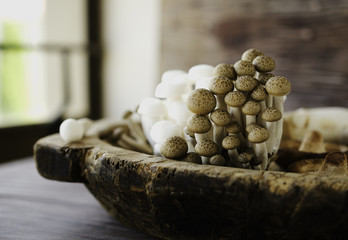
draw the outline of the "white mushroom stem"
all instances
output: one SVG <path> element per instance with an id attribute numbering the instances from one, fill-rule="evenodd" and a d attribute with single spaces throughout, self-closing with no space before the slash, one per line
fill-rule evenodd
<path id="1" fill-rule="evenodd" d="M 241 110 L 239 107 L 230 107 L 230 112 L 234 119 L 240 126 L 243 126 L 243 120 Z"/>
<path id="2" fill-rule="evenodd" d="M 246 119 L 245 126 L 247 126 L 247 125 L 252 123 L 256 123 L 256 115 L 246 115 Z"/>
<path id="3" fill-rule="evenodd" d="M 214 122 L 213 125 L 213 138 L 214 142 L 218 145 L 220 151 L 222 148 L 222 141 L 225 136 L 226 136 L 226 132 L 224 127 L 222 126 L 216 125 Z"/>
<path id="4" fill-rule="evenodd" d="M 276 154 L 278 151 L 282 136 L 283 132 L 283 118 L 284 120 L 283 116 L 279 121 L 276 122 L 276 127 L 274 140 L 273 145 L 273 154 Z M 275 96 L 274 95 L 273 102 L 273 107 L 279 110 L 282 115 L 283 115 L 284 109 L 284 96 L 279 96 L 281 97 Z"/>
<path id="5" fill-rule="evenodd" d="M 213 140 L 213 127 L 211 127 L 209 131 L 205 133 L 195 133 L 195 138 L 197 142 L 200 142 L 204 140 Z"/>
<path id="6" fill-rule="evenodd" d="M 225 96 L 226 95 L 214 95 L 216 96 L 217 104 L 216 108 L 218 109 L 227 110 L 227 105 L 224 100 Z"/>
<path id="7" fill-rule="evenodd" d="M 256 158 L 261 162 L 260 166 L 261 170 L 265 170 L 267 168 L 268 164 L 268 159 L 266 143 L 264 142 L 260 143 L 257 143 L 253 144 L 254 151 L 255 157 Z"/>
<path id="8" fill-rule="evenodd" d="M 257 123 L 261 126 L 265 127 L 266 126 L 266 122 L 262 119 L 260 115 L 258 115 L 257 119 Z M 261 108 L 260 112 L 262 113 L 267 107 L 265 99 L 264 101 L 260 101 L 259 103 Z"/>
<path id="9" fill-rule="evenodd" d="M 196 143 L 196 139 L 191 137 L 192 136 L 187 135 L 189 134 L 184 133 L 184 137 L 188 145 L 188 152 L 195 152 L 195 151 L 194 147 Z"/>
<path id="10" fill-rule="evenodd" d="M 273 107 L 273 96 L 269 94 L 267 97 L 266 102 L 266 104 L 268 108 Z"/>
<path id="11" fill-rule="evenodd" d="M 276 126 L 278 121 L 276 122 L 266 122 L 265 126 L 266 128 L 269 132 L 270 137 L 269 138 L 266 142 L 267 150 L 268 153 L 272 153 L 275 146 L 275 140 L 278 136 L 277 137 Z"/>
<path id="12" fill-rule="evenodd" d="M 202 160 L 202 164 L 205 165 L 209 165 L 210 161 L 210 157 L 206 156 L 201 156 Z"/>

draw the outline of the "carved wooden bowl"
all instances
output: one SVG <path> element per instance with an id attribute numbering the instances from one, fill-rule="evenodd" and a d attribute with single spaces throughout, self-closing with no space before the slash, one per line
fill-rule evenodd
<path id="1" fill-rule="evenodd" d="M 43 177 L 61 181 L 82 182 L 100 202 L 108 212 L 127 225 L 158 237 L 166 239 L 342 239 L 348 236 L 348 177 L 342 176 L 320 177 L 316 175 L 268 171 L 247 170 L 228 167 L 222 167 L 175 161 L 114 147 L 95 137 L 86 138 L 79 142 L 69 144 L 65 144 L 57 134 L 40 139 L 33 148 L 38 170 Z"/>

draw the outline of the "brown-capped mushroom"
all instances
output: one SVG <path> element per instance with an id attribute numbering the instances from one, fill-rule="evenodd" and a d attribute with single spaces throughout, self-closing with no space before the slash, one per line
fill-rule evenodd
<path id="1" fill-rule="evenodd" d="M 220 63 L 215 67 L 213 72 L 214 76 L 224 76 L 230 79 L 231 80 L 235 80 L 236 78 L 236 74 L 234 69 L 232 65 L 225 63 Z"/>
<path id="2" fill-rule="evenodd" d="M 212 131 L 211 122 L 207 116 L 205 115 L 193 115 L 187 122 L 187 130 L 188 130 L 193 133 L 194 133 L 196 141 L 199 142 L 205 139 L 210 140 L 208 139 L 212 139 L 210 135 L 212 135 Z"/>
<path id="3" fill-rule="evenodd" d="M 238 160 L 238 153 L 237 148 L 240 147 L 240 140 L 238 136 L 236 135 L 229 135 L 225 137 L 222 142 L 222 147 L 227 150 L 228 150 L 228 154 L 229 158 L 233 165 L 237 167 L 241 167 L 242 165 L 238 163 L 237 158 Z"/>
<path id="4" fill-rule="evenodd" d="M 247 99 L 245 95 L 241 92 L 235 91 L 231 91 L 226 95 L 224 101 L 225 99 L 226 104 L 230 107 L 230 112 L 231 114 L 238 123 L 239 125 L 243 126 L 243 124 L 241 110 L 240 108 L 243 106 Z"/>
<path id="5" fill-rule="evenodd" d="M 268 140 L 269 136 L 269 132 L 267 129 L 260 127 L 261 128 L 256 127 L 248 134 L 248 138 L 249 142 L 253 143 L 254 152 L 256 161 L 255 165 L 256 164 L 261 164 L 261 170 L 265 170 L 268 166 L 269 162 L 268 161 L 268 156 L 267 152 L 266 143 L 264 143 Z"/>
<path id="6" fill-rule="evenodd" d="M 173 136 L 168 138 L 161 144 L 160 151 L 163 156 L 167 158 L 174 159 L 178 159 L 182 158 L 186 155 L 188 150 L 188 146 L 185 140 L 182 138 L 178 136 Z"/>
<path id="7" fill-rule="evenodd" d="M 276 121 L 278 121 L 282 118 L 282 114 L 281 113 L 278 109 L 274 108 L 270 107 L 272 108 L 266 108 L 261 114 L 261 118 L 266 122 L 265 126 L 266 128 L 269 132 L 270 136 L 266 144 L 267 146 L 267 151 L 268 153 L 272 153 L 272 152 L 276 153 L 279 147 L 280 146 L 275 146 L 274 144 L 279 142 L 281 142 L 277 139 L 282 137 L 282 133 L 280 133 L 276 132 Z"/>
<path id="8" fill-rule="evenodd" d="M 221 144 L 223 139 L 226 135 L 225 129 L 224 127 L 228 125 L 232 120 L 232 116 L 231 115 L 228 111 L 221 109 L 216 109 L 210 114 L 210 118 L 213 124 L 213 132 L 214 140 L 217 144 L 219 147 L 220 150 L 222 146 Z"/>
<path id="9" fill-rule="evenodd" d="M 233 120 L 229 123 L 229 124 L 225 126 L 225 128 L 229 135 L 237 135 L 240 140 L 242 148 L 246 146 L 246 141 L 242 133 L 242 128 L 238 123 L 237 121 Z"/>
<path id="10" fill-rule="evenodd" d="M 214 142 L 210 140 L 203 140 L 199 142 L 198 141 L 195 147 L 195 152 L 201 156 L 202 158 L 202 163 L 206 165 L 210 163 L 209 162 L 210 157 L 211 157 L 218 153 L 219 150 L 217 144 Z"/>
<path id="11" fill-rule="evenodd" d="M 246 116 L 246 125 L 256 122 L 256 115 L 258 115 L 260 113 L 261 109 L 261 107 L 259 103 L 255 101 L 251 100 L 249 100 L 243 105 L 241 109 L 243 114 Z"/>
<path id="12" fill-rule="evenodd" d="M 240 60 L 234 64 L 234 68 L 237 75 L 237 76 L 241 76 L 245 75 L 254 76 L 256 72 L 255 68 L 251 62 L 250 61 Z"/>
<path id="13" fill-rule="evenodd" d="M 265 85 L 269 79 L 275 76 L 273 73 L 266 72 L 268 73 L 260 73 L 258 79 L 262 85 Z"/>
<path id="14" fill-rule="evenodd" d="M 249 92 L 250 92 L 259 84 L 257 80 L 251 76 L 238 76 L 236 81 L 235 84 L 235 88 L 239 91 L 248 93 Z"/>
<path id="15" fill-rule="evenodd" d="M 260 51 L 256 49 L 252 48 L 247 50 L 242 54 L 242 55 L 241 59 L 247 61 L 251 62 L 258 56 L 262 55 L 264 54 Z"/>
<path id="16" fill-rule="evenodd" d="M 269 72 L 273 71 L 275 67 L 275 63 L 274 59 L 268 56 L 262 55 L 258 56 L 252 61 L 252 63 L 257 71 L 261 73 Z"/>
<path id="17" fill-rule="evenodd" d="M 209 161 L 211 165 L 222 166 L 223 166 L 227 163 L 226 162 L 225 158 L 221 155 L 217 154 L 217 155 L 212 156 Z"/>
<path id="18" fill-rule="evenodd" d="M 261 108 L 261 112 L 267 108 L 266 104 L 266 100 L 268 96 L 268 94 L 263 85 L 261 84 L 259 84 L 251 93 L 250 95 L 251 99 L 257 102 L 259 102 Z M 261 117 L 258 117 L 257 121 L 260 125 L 264 125 L 264 122 Z"/>
<path id="19" fill-rule="evenodd" d="M 192 163 L 201 164 L 202 164 L 202 160 L 200 155 L 195 152 L 189 152 L 181 159 L 179 160 Z"/>
<path id="20" fill-rule="evenodd" d="M 208 114 L 215 109 L 216 105 L 216 100 L 214 94 L 210 91 L 206 89 L 200 88 L 201 89 L 196 89 L 191 92 L 188 96 L 186 103 L 187 106 L 190 111 L 195 114 L 202 115 L 206 115 Z"/>
<path id="21" fill-rule="evenodd" d="M 216 76 L 210 81 L 209 88 L 216 96 L 217 102 L 217 108 L 227 110 L 226 104 L 224 100 L 224 98 L 226 94 L 234 89 L 234 85 L 232 80 L 224 76 Z"/>

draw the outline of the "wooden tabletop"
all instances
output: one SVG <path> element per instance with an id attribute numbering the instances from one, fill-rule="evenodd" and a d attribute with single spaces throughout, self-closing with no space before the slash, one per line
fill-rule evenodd
<path id="1" fill-rule="evenodd" d="M 0 164 L 0 239 L 7 239 L 18 240 L 22 239 L 31 240 L 72 239 L 76 240 L 83 239 L 96 239 L 100 240 L 107 239 L 140 239 L 145 240 L 156 239 L 152 237 L 127 227 L 112 217 L 105 211 L 88 191 L 83 184 L 75 183 L 69 183 L 53 181 L 42 178 L 37 172 L 33 158 L 26 159 Z"/>

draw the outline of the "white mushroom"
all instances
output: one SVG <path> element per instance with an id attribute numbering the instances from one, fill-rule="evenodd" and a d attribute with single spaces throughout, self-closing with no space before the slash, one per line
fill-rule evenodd
<path id="1" fill-rule="evenodd" d="M 190 111 L 189 111 L 185 103 L 181 101 L 175 101 L 177 102 L 173 102 L 169 107 L 168 112 L 168 116 L 175 121 L 175 122 L 180 128 L 183 133 L 183 131 L 185 126 L 188 119 L 194 114 Z"/>
<path id="2" fill-rule="evenodd" d="M 188 72 L 188 76 L 189 80 L 192 85 L 195 85 L 197 80 L 201 78 L 208 77 L 212 77 L 213 75 L 214 67 L 210 65 L 206 64 L 198 64 L 200 65 L 196 65 L 190 68 Z"/>
<path id="3" fill-rule="evenodd" d="M 83 138 L 84 132 L 84 128 L 82 122 L 78 122 L 77 120 L 70 118 L 68 118 L 61 123 L 59 130 L 60 135 L 63 140 L 67 143 L 69 143 L 81 140 Z"/>
<path id="4" fill-rule="evenodd" d="M 141 122 L 144 133 L 151 146 L 154 146 L 154 142 L 152 140 L 150 136 L 150 130 L 153 124 L 161 120 L 163 120 L 167 119 L 167 109 L 164 103 L 160 100 L 156 98 L 150 97 L 142 100 L 140 104 L 137 112 L 140 114 Z"/>

